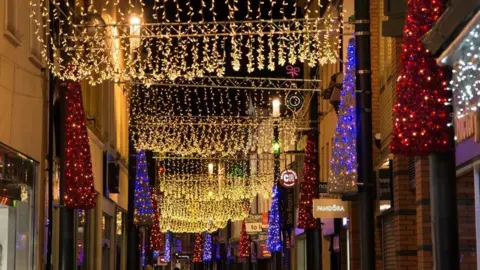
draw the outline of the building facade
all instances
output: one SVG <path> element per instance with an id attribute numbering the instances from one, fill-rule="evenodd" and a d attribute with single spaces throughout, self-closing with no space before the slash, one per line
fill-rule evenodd
<path id="1" fill-rule="evenodd" d="M 58 91 L 54 97 L 48 97 L 49 77 L 41 55 L 42 46 L 37 38 L 36 25 L 31 17 L 31 8 L 36 9 L 40 21 L 39 1 L 34 0 L 31 7 L 27 1 L 5 0 L 0 6 L 0 147 L 0 188 L 5 191 L 0 194 L 0 212 L 2 223 L 0 230 L 0 270 L 29 269 L 44 269 L 47 257 L 47 204 L 49 180 L 47 176 L 48 140 L 48 104 L 49 98 L 56 99 Z M 86 211 L 75 211 L 76 266 L 71 266 L 80 269 L 126 269 L 126 214 L 128 207 L 128 174 L 127 170 L 128 150 L 128 121 L 127 98 L 123 88 L 119 84 L 107 83 L 93 87 L 83 82 L 82 87 L 83 99 L 87 120 L 96 194 L 96 208 Z M 59 183 L 59 158 L 55 157 L 53 172 L 54 199 L 52 244 L 53 248 L 53 269 L 59 269 L 58 252 L 60 246 Z M 115 17 L 113 3 L 111 7 L 99 8 L 105 21 L 111 22 Z"/>
<path id="2" fill-rule="evenodd" d="M 0 231 L 0 269 L 4 270 L 17 269 L 41 269 L 43 258 L 43 244 L 45 223 L 44 194 L 46 183 L 46 171 L 47 105 L 46 75 L 42 69 L 42 61 L 40 55 L 40 45 L 36 38 L 32 22 L 29 15 L 29 3 L 25 1 L 15 1 L 9 0 L 1 2 L 0 9 L 0 116 L 0 186 L 3 191 L 0 197 L 0 209 L 2 224 Z"/>

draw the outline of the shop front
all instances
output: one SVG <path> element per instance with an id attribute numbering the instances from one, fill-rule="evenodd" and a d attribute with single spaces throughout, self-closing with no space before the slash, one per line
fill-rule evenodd
<path id="1" fill-rule="evenodd" d="M 35 186 L 37 182 L 37 176 L 38 162 L 0 143 L 0 270 L 10 270 L 33 269 L 34 265 L 35 226 Z"/>
<path id="2" fill-rule="evenodd" d="M 480 4 L 476 1 L 453 1 L 451 5 L 426 37 L 424 42 L 429 50 L 438 56 L 437 61 L 439 65 L 451 67 L 453 71 L 449 87 L 453 95 L 453 105 L 454 111 L 453 122 L 455 131 L 456 147 L 457 187 L 457 202 L 460 246 L 460 265 L 462 269 L 475 269 L 480 263 L 480 257 L 478 253 L 480 249 L 480 203 L 480 131 L 479 127 L 480 89 L 480 55 L 478 49 L 480 45 Z M 449 31 L 456 28 L 456 31 Z"/>

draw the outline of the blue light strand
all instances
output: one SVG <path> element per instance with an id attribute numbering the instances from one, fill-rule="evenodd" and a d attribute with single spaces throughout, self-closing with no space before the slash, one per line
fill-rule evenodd
<path id="1" fill-rule="evenodd" d="M 281 235 L 280 227 L 279 204 L 279 193 L 278 189 L 275 184 L 272 189 L 272 200 L 271 207 L 269 213 L 268 226 L 269 224 L 268 231 L 268 235 L 266 243 L 266 249 L 271 252 L 279 252 L 282 250 Z"/>
<path id="2" fill-rule="evenodd" d="M 356 59 L 355 52 L 355 40 L 353 37 L 349 42 L 347 50 L 347 60 L 345 70 L 337 123 L 333 146 L 332 156 L 330 162 L 330 169 L 328 183 L 328 191 L 332 193 L 344 193 L 357 191 L 357 159 L 356 142 L 357 138 L 356 115 L 355 92 L 355 63 Z"/>
<path id="3" fill-rule="evenodd" d="M 171 234 L 168 230 L 167 233 L 165 235 L 164 255 L 164 261 L 166 262 L 170 262 L 171 258 Z"/>
<path id="4" fill-rule="evenodd" d="M 136 155 L 137 164 L 136 169 L 135 191 L 134 196 L 134 223 L 141 226 L 144 225 L 149 225 L 153 223 L 154 211 L 152 202 L 151 197 L 151 192 L 149 183 L 148 170 L 147 166 L 145 150 L 140 150 Z"/>
<path id="5" fill-rule="evenodd" d="M 211 233 L 205 232 L 204 235 L 204 244 L 202 258 L 204 262 L 210 262 L 212 259 L 212 238 L 210 234 Z"/>

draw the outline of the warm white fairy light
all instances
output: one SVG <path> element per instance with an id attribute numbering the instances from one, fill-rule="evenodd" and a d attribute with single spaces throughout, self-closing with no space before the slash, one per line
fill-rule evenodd
<path id="1" fill-rule="evenodd" d="M 453 91 L 457 118 L 462 118 L 467 114 L 476 111 L 480 105 L 479 99 L 480 95 L 480 45 L 480 24 L 479 24 L 469 32 L 469 33 L 458 50 L 459 54 L 459 57 L 453 66 L 453 77 L 450 83 L 449 90 Z"/>

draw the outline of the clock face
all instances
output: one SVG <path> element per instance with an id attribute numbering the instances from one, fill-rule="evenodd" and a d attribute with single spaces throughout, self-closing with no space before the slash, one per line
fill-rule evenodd
<path id="1" fill-rule="evenodd" d="M 290 188 L 294 186 L 296 184 L 297 180 L 297 176 L 296 172 L 290 169 L 289 169 L 282 171 L 280 178 L 280 184 L 286 188 Z"/>

